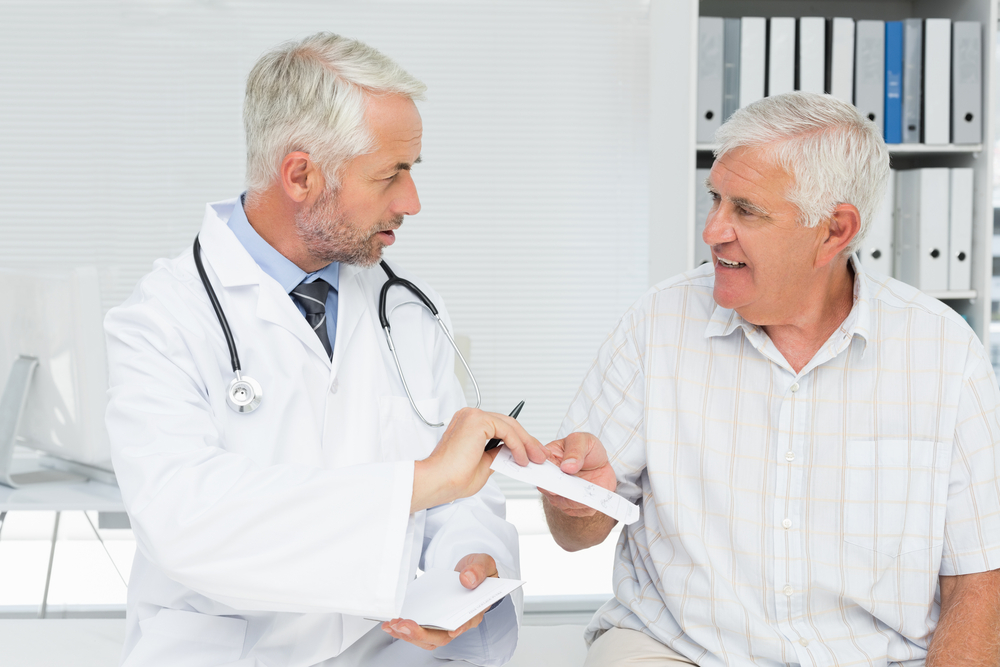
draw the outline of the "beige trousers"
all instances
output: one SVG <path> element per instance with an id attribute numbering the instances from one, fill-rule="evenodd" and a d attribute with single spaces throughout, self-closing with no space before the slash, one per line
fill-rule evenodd
<path id="1" fill-rule="evenodd" d="M 590 647 L 584 667 L 608 667 L 659 666 L 669 667 L 696 665 L 663 644 L 642 632 L 620 628 L 612 628 L 600 636 Z"/>

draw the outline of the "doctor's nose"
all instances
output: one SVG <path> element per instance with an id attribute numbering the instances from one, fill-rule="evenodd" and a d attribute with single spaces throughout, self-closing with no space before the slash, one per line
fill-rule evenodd
<path id="1" fill-rule="evenodd" d="M 404 182 L 401 183 L 402 191 L 398 197 L 393 201 L 393 213 L 399 215 L 406 215 L 410 216 L 415 215 L 421 210 L 421 205 L 415 184 L 409 171 L 405 171 L 400 173 Z"/>

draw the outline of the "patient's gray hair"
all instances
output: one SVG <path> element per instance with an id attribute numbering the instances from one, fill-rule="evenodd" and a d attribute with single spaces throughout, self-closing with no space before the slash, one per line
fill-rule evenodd
<path id="1" fill-rule="evenodd" d="M 244 108 L 244 121 L 247 151 L 246 187 L 251 196 L 265 189 L 278 177 L 281 161 L 291 151 L 307 152 L 323 171 L 328 188 L 336 188 L 341 167 L 349 160 L 374 149 L 373 140 L 365 120 L 367 101 L 372 96 L 400 94 L 415 100 L 422 99 L 426 86 L 380 52 L 358 41 L 323 31 L 299 41 L 288 42 L 261 56 L 248 76 Z"/>
<path id="2" fill-rule="evenodd" d="M 889 174 L 889 152 L 874 123 L 863 117 L 856 108 L 829 95 L 801 92 L 793 92 L 759 100 L 737 111 L 716 132 L 716 158 L 738 148 L 757 150 L 762 158 L 790 174 L 795 179 L 786 196 L 800 211 L 800 224 L 812 227 L 829 218 L 837 204 L 853 204 L 860 212 L 861 228 L 849 247 L 850 253 L 860 247 L 883 198 Z"/>

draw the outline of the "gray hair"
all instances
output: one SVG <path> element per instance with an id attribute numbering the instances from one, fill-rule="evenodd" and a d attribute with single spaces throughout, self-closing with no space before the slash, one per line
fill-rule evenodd
<path id="1" fill-rule="evenodd" d="M 847 249 L 852 253 L 862 244 L 884 195 L 889 174 L 889 154 L 877 128 L 853 106 L 828 95 L 803 92 L 794 92 L 761 99 L 737 111 L 716 132 L 716 158 L 738 148 L 759 150 L 762 157 L 791 175 L 794 181 L 786 196 L 799 209 L 801 225 L 812 227 L 829 218 L 838 204 L 853 204 L 860 212 L 861 228 Z"/>
<path id="2" fill-rule="evenodd" d="M 248 76 L 244 108 L 247 155 L 246 187 L 250 194 L 266 189 L 278 176 L 282 158 L 292 151 L 307 152 L 323 171 L 328 187 L 337 187 L 340 168 L 349 160 L 374 149 L 374 140 L 364 119 L 369 96 L 400 94 L 415 100 L 422 99 L 426 86 L 378 51 L 360 42 L 327 32 L 321 32 L 298 41 L 288 42 L 261 56 Z"/>

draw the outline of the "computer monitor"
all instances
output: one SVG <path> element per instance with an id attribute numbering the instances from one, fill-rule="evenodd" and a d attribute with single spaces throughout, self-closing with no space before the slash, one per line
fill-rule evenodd
<path id="1" fill-rule="evenodd" d="M 96 268 L 80 268 L 67 273 L 36 273 L 0 270 L 0 385 L 5 387 L 3 400 L 8 414 L 19 399 L 23 406 L 16 428 L 16 444 L 42 451 L 63 460 L 111 470 L 109 444 L 104 422 L 107 400 L 108 376 L 98 273 Z M 27 356 L 38 360 L 32 372 L 17 358 Z M 18 376 L 29 375 L 26 393 L 18 384 Z M 12 392 L 21 394 L 8 399 L 7 394 Z M 9 413 L 6 425 L 11 426 Z"/>

